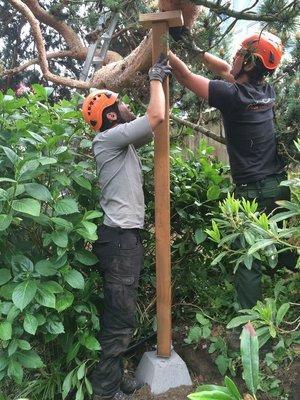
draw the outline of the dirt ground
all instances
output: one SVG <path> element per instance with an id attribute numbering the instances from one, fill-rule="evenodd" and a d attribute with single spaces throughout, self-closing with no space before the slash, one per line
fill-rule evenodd
<path id="1" fill-rule="evenodd" d="M 134 394 L 133 400 L 187 400 L 187 394 L 194 392 L 197 386 L 204 383 L 217 384 L 223 384 L 223 378 L 219 372 L 209 353 L 205 344 L 195 349 L 191 346 L 186 345 L 182 346 L 182 338 L 179 338 L 176 344 L 176 338 L 173 344 L 176 351 L 186 363 L 190 373 L 194 385 L 191 387 L 182 386 L 175 389 L 172 389 L 163 394 L 154 396 L 147 385 Z M 282 368 L 278 373 L 284 387 L 290 394 L 289 400 L 300 400 L 300 360 L 296 360 L 289 365 Z M 136 354 L 136 358 L 131 360 L 132 367 L 139 357 L 140 358 L 144 351 L 151 350 L 153 349 L 139 349 L 140 354 Z M 241 377 L 234 379 L 239 388 L 245 388 Z M 275 398 L 264 394 L 259 397 L 259 400 L 276 400 Z"/>

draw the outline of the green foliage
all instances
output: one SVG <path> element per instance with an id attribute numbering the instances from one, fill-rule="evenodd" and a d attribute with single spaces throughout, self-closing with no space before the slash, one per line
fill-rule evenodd
<path id="1" fill-rule="evenodd" d="M 0 94 L 0 150 L 1 154 L 0 175 L 0 247 L 1 259 L 0 298 L 1 380 L 8 378 L 14 380 L 19 386 L 19 396 L 36 396 L 47 400 L 56 398 L 62 387 L 66 395 L 74 387 L 77 391 L 77 399 L 83 399 L 84 393 L 91 393 L 90 383 L 85 375 L 96 358 L 100 347 L 96 337 L 99 326 L 96 307 L 93 301 L 94 289 L 99 278 L 90 268 L 98 261 L 90 251 L 90 242 L 96 239 L 96 223 L 103 214 L 96 210 L 99 195 L 93 160 L 85 144 L 86 136 L 80 113 L 76 110 L 77 98 L 70 102 L 64 101 L 52 107 L 48 102 L 47 88 L 35 85 L 35 94 L 16 99 L 11 92 L 5 95 Z M 34 375 L 29 371 L 43 369 L 43 376 Z M 72 370 L 72 379 L 68 378 L 68 372 Z"/>
<path id="2" fill-rule="evenodd" d="M 241 342 L 240 346 L 242 358 L 243 372 L 243 377 L 249 390 L 253 396 L 254 400 L 256 399 L 256 395 L 259 379 L 259 365 L 258 342 L 256 334 L 250 322 L 244 328 L 241 337 Z M 243 398 L 235 383 L 226 375 L 224 382 L 225 386 L 209 385 L 200 385 L 195 393 L 188 395 L 188 399 L 193 400 L 206 400 L 210 399 L 229 400 L 242 400 Z"/>
<path id="3" fill-rule="evenodd" d="M 284 319 L 289 310 L 291 305 L 288 303 L 284 303 L 278 306 L 276 304 L 276 300 L 274 299 L 267 298 L 264 302 L 258 301 L 256 306 L 249 310 L 241 310 L 238 312 L 244 315 L 235 317 L 227 324 L 227 328 L 230 329 L 238 327 L 248 321 L 251 321 L 254 326 L 255 326 L 259 342 L 259 346 L 262 347 L 268 340 L 273 339 L 282 340 L 286 335 L 287 337 L 293 333 L 293 329 L 289 330 L 284 329 L 284 324 L 287 324 Z"/>
<path id="4" fill-rule="evenodd" d="M 259 359 L 258 348 L 259 350 L 257 335 L 253 327 L 249 321 L 244 327 L 242 331 L 241 338 L 241 346 L 240 344 L 243 369 L 243 377 L 246 383 L 247 387 L 250 391 L 252 395 L 255 395 L 257 391 L 259 382 Z"/>
<path id="5" fill-rule="evenodd" d="M 242 262 L 250 270 L 255 259 L 262 261 L 274 269 L 278 263 L 278 255 L 283 252 L 292 251 L 299 254 L 300 224 L 299 226 L 300 207 L 299 176 L 283 182 L 280 185 L 290 187 L 293 194 L 293 201 L 278 201 L 277 204 L 282 207 L 282 211 L 269 216 L 264 213 L 257 212 L 257 204 L 255 200 L 251 201 L 243 199 L 235 199 L 234 195 L 228 194 L 227 198 L 220 204 L 220 215 L 212 220 L 212 229 L 207 229 L 206 232 L 211 240 L 218 244 L 219 253 L 212 263 L 214 265 L 218 264 L 225 257 L 230 257 L 229 263 L 234 264 L 234 273 Z M 291 224 L 287 223 L 286 219 L 291 219 Z"/>

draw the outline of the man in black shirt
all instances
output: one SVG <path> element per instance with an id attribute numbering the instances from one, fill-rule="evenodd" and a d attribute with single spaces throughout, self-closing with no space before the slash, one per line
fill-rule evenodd
<path id="1" fill-rule="evenodd" d="M 267 32 L 250 35 L 242 43 L 233 60 L 232 66 L 217 57 L 205 52 L 200 55 L 203 63 L 208 69 L 225 80 L 210 80 L 205 77 L 192 73 L 180 59 L 170 52 L 169 59 L 175 75 L 179 82 L 194 92 L 200 97 L 208 101 L 210 105 L 219 109 L 222 114 L 227 142 L 227 149 L 230 163 L 232 178 L 236 186 L 236 196 L 251 199 L 256 198 L 260 209 L 270 213 L 276 208 L 275 201 L 289 198 L 289 188 L 278 186 L 284 178 L 284 165 L 277 152 L 276 139 L 274 124 L 273 109 L 275 101 L 274 88 L 264 81 L 264 77 L 273 73 L 280 63 L 283 51 L 283 47 L 279 38 Z M 261 281 L 261 266 L 254 261 L 250 270 L 244 265 L 240 265 L 236 274 L 236 285 L 238 300 L 242 308 L 252 308 L 262 296 Z"/>

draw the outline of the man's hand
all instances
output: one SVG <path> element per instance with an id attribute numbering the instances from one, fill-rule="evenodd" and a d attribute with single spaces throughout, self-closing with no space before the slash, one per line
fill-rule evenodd
<path id="1" fill-rule="evenodd" d="M 162 54 L 161 54 L 156 62 L 150 69 L 148 73 L 150 81 L 155 80 L 159 81 L 162 83 L 167 76 L 171 76 L 172 74 L 172 69 L 170 65 L 168 65 L 168 60 L 166 56 Z"/>
<path id="2" fill-rule="evenodd" d="M 169 29 L 169 33 L 173 40 L 177 42 L 182 40 L 184 36 L 188 34 L 189 32 L 188 28 L 184 27 L 186 26 L 182 26 L 180 27 L 170 27 Z"/>

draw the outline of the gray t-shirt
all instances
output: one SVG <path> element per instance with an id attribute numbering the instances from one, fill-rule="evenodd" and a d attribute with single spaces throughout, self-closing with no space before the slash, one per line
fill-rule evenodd
<path id="1" fill-rule="evenodd" d="M 100 204 L 104 212 L 104 224 L 113 227 L 120 227 L 125 229 L 138 228 L 142 229 L 144 225 L 145 206 L 144 202 L 142 168 L 141 163 L 136 151 L 137 148 L 145 144 L 153 139 L 153 133 L 147 116 L 143 116 L 131 122 L 118 125 L 115 127 L 97 134 L 93 141 L 93 151 L 96 161 L 101 193 Z"/>

